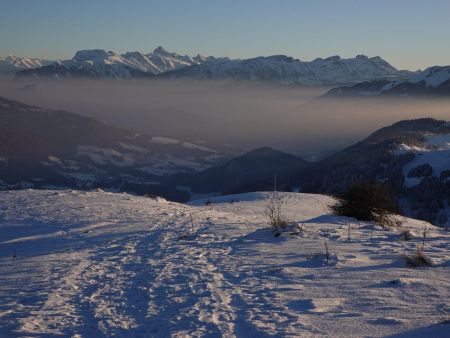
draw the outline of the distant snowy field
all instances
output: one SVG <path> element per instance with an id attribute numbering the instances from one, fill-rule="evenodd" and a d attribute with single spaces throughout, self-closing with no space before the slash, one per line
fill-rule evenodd
<path id="1" fill-rule="evenodd" d="M 284 234 L 276 239 L 271 233 L 264 215 L 268 193 L 254 193 L 215 198 L 207 206 L 205 200 L 186 205 L 121 194 L 94 192 L 26 190 L 0 193 L 0 337 L 50 337 L 57 336 L 80 337 L 313 337 L 317 336 L 356 337 L 404 336 L 409 337 L 448 337 L 450 333 L 450 232 L 427 224 L 426 254 L 434 261 L 434 267 L 406 268 L 402 255 L 413 253 L 421 242 L 420 235 L 426 223 L 405 218 L 403 225 L 417 235 L 412 241 L 399 241 L 399 230 L 385 231 L 368 224 L 351 221 L 350 243 L 348 239 L 348 219 L 327 215 L 328 205 L 334 201 L 328 196 L 290 193 L 287 208 L 289 217 L 305 227 L 300 235 Z M 331 253 L 328 264 L 323 258 L 325 239 Z"/>
<path id="2" fill-rule="evenodd" d="M 418 147 L 401 144 L 397 150 L 397 154 L 413 153 L 417 156 L 402 169 L 405 177 L 405 183 L 407 187 L 411 187 L 420 184 L 423 178 L 413 177 L 408 177 L 409 171 L 417 166 L 426 164 L 430 165 L 433 171 L 433 175 L 439 177 L 442 173 L 450 168 L 450 134 L 444 134 L 440 135 L 426 135 L 425 139 L 425 147 Z"/>

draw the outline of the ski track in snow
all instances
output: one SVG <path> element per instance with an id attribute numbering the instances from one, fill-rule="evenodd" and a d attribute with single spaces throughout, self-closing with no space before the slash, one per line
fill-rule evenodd
<path id="1" fill-rule="evenodd" d="M 0 192 L 0 337 L 49 337 L 58 336 L 81 337 L 302 337 L 330 335 L 351 337 L 370 336 L 385 336 L 403 332 L 421 335 L 424 328 L 438 337 L 450 326 L 438 323 L 448 318 L 450 309 L 449 232 L 430 226 L 426 247 L 429 255 L 436 263 L 436 267 L 413 269 L 405 267 L 400 255 L 414 252 L 421 238 L 406 242 L 398 242 L 398 232 L 377 230 L 372 234 L 372 226 L 352 222 L 349 243 L 347 219 L 325 215 L 331 198 L 318 195 L 290 194 L 289 212 L 295 220 L 305 224 L 305 232 L 300 236 L 284 235 L 275 239 L 268 228 L 263 213 L 268 195 L 262 193 L 246 194 L 214 199 L 211 205 L 205 206 L 203 201 L 187 205 L 105 192 L 39 191 Z M 306 260 L 306 253 L 322 253 L 325 239 L 337 259 L 327 264 L 318 259 Z M 418 234 L 426 223 L 408 219 L 406 223 Z M 12 259 L 13 250 L 17 250 L 17 260 Z"/>

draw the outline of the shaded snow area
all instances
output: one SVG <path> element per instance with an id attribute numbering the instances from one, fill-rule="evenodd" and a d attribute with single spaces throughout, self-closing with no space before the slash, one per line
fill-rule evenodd
<path id="1" fill-rule="evenodd" d="M 400 229 L 387 231 L 369 224 L 355 222 L 345 218 L 325 215 L 333 198 L 320 195 L 286 193 L 286 214 L 302 230 L 274 237 L 263 214 L 268 200 L 268 193 L 255 193 L 215 198 L 184 205 L 155 199 L 103 192 L 47 191 L 24 190 L 0 193 L 0 337 L 50 337 L 57 336 L 80 337 L 298 337 L 378 337 L 382 336 L 443 337 L 449 332 L 450 289 L 449 248 L 450 233 L 420 221 L 405 219 L 403 225 L 416 235 L 409 241 L 399 241 Z M 433 261 L 433 267 L 407 268 L 402 255 L 414 253 L 422 241 L 420 234 L 427 224 L 425 252 Z M 325 252 L 325 240 L 329 249 L 328 261 Z"/>
<path id="2" fill-rule="evenodd" d="M 413 83 L 418 83 L 423 81 L 427 87 L 437 87 L 443 83 L 449 80 L 450 76 L 450 67 L 446 66 L 442 67 L 440 66 L 428 67 L 425 71 L 424 71 L 412 77 L 408 82 Z"/>
<path id="3" fill-rule="evenodd" d="M 423 147 L 411 146 L 405 144 L 401 144 L 395 154 L 404 154 L 410 152 L 416 155 L 413 160 L 403 167 L 403 171 L 405 178 L 405 185 L 408 187 L 418 186 L 424 177 L 433 176 L 440 177 L 443 172 L 450 169 L 450 134 L 438 134 L 434 135 L 426 135 L 424 145 Z M 411 170 L 419 166 L 428 165 L 432 168 L 431 174 L 411 175 Z"/>

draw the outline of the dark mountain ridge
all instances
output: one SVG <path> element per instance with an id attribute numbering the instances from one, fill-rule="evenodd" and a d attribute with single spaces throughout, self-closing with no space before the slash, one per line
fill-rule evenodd
<path id="1" fill-rule="evenodd" d="M 445 157 L 450 155 L 450 150 L 429 143 L 429 138 L 446 137 L 450 135 L 450 127 L 448 122 L 427 118 L 401 121 L 377 131 L 362 141 L 355 144 L 338 153 L 297 172 L 289 178 L 289 185 L 298 186 L 302 192 L 322 193 L 338 195 L 352 184 L 363 181 L 381 181 L 391 187 L 405 214 L 437 224 L 442 225 L 448 224 L 449 215 L 446 206 L 450 199 L 450 183 L 444 174 L 437 172 L 433 173 L 434 162 L 422 163 L 422 159 L 433 151 L 439 156 Z M 418 177 L 417 184 L 411 185 L 408 182 L 410 174 L 424 165 L 431 168 L 431 174 Z M 411 167 L 410 171 L 404 169 Z M 418 166 L 413 166 L 416 161 Z M 450 170 L 450 162 L 447 169 Z"/>
<path id="2" fill-rule="evenodd" d="M 205 193 L 228 194 L 264 190 L 273 190 L 275 175 L 279 181 L 284 181 L 290 176 L 292 172 L 305 167 L 310 163 L 301 158 L 284 152 L 267 147 L 263 147 L 246 153 L 220 166 L 210 168 L 198 173 L 175 175 L 169 179 L 171 184 L 187 188 L 194 193 Z"/>
<path id="3" fill-rule="evenodd" d="M 140 192 L 154 192 L 177 199 L 185 199 L 184 193 L 178 192 L 174 195 L 161 186 L 164 176 L 176 172 L 190 172 L 203 169 L 219 162 L 224 155 L 215 150 L 182 141 L 154 137 L 106 125 L 94 119 L 63 111 L 50 110 L 26 105 L 18 102 L 0 98 L 0 188 L 9 189 L 28 187 L 39 187 L 62 186 L 83 189 L 90 189 L 98 187 L 121 191 Z"/>

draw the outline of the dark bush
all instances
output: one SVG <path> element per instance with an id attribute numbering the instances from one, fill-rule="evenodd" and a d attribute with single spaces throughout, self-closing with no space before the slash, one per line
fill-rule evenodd
<path id="1" fill-rule="evenodd" d="M 448 180 L 446 179 L 450 178 L 450 170 L 443 170 L 440 175 L 440 179 L 443 180 Z"/>
<path id="2" fill-rule="evenodd" d="M 394 220 L 391 215 L 399 212 L 396 204 L 391 191 L 388 186 L 377 182 L 361 182 L 350 186 L 338 199 L 337 203 L 331 207 L 333 213 L 337 215 L 352 217 L 362 221 L 374 221 L 380 224 L 384 225 L 393 226 Z"/>
<path id="3" fill-rule="evenodd" d="M 410 170 L 407 176 L 409 178 L 415 177 L 417 178 L 424 177 L 428 177 L 433 175 L 433 169 L 430 164 L 426 163 L 426 164 L 419 165 L 415 167 Z"/>

